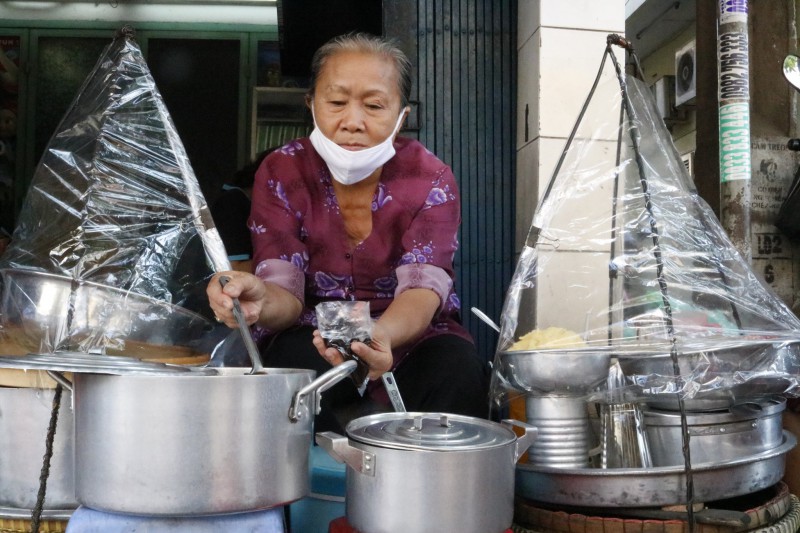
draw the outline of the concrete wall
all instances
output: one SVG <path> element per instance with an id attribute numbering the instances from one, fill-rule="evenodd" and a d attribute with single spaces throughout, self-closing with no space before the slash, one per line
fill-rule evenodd
<path id="1" fill-rule="evenodd" d="M 539 185 L 547 183 L 595 77 L 608 33 L 624 34 L 624 0 L 575 0 L 568 2 L 557 0 L 519 0 L 518 49 L 517 152 L 517 225 L 515 233 L 518 253 L 527 233 L 541 191 Z"/>

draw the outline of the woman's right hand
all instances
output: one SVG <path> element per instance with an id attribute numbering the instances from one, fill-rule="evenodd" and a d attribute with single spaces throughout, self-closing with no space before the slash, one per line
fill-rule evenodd
<path id="1" fill-rule="evenodd" d="M 226 271 L 215 274 L 211 279 L 206 290 L 210 306 L 218 322 L 225 323 L 228 327 L 237 328 L 237 322 L 233 315 L 233 298 L 238 298 L 245 319 L 248 325 L 252 325 L 259 320 L 265 305 L 267 294 L 264 282 L 252 274 L 238 271 Z M 229 280 L 223 287 L 219 280 L 225 275 Z"/>
<path id="2" fill-rule="evenodd" d="M 353 341 L 349 347 L 369 368 L 368 376 L 371 381 L 377 379 L 392 368 L 393 360 L 390 342 L 379 324 L 375 323 L 373 327 L 371 340 L 369 345 L 358 341 Z M 319 331 L 315 330 L 313 334 L 313 343 L 323 358 L 334 366 L 344 363 L 344 358 L 338 350 L 327 346 Z"/>

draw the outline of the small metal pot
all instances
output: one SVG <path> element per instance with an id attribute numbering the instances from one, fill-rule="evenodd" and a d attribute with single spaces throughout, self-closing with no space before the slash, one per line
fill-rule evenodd
<path id="1" fill-rule="evenodd" d="M 36 505 L 40 478 L 46 446 L 46 439 L 55 391 L 51 389 L 34 388 L 0 387 L 0 507 L 23 509 L 34 509 Z M 73 417 L 71 396 L 66 393 L 61 396 L 57 429 L 55 434 L 48 478 L 44 510 L 72 510 L 78 506 L 74 488 L 73 429 Z"/>
<path id="2" fill-rule="evenodd" d="M 178 516 L 234 513 L 270 508 L 297 500 L 308 494 L 308 459 L 314 413 L 319 409 L 319 394 L 352 372 L 356 363 L 349 362 L 333 368 L 312 382 L 314 371 L 295 369 L 267 369 L 265 374 L 246 375 L 249 369 L 221 368 L 209 375 L 193 373 L 158 375 L 76 373 L 74 377 L 76 495 L 81 504 L 96 509 L 114 512 L 160 516 Z"/>
<path id="3" fill-rule="evenodd" d="M 345 428 L 349 438 L 330 432 L 318 433 L 315 440 L 337 461 L 347 463 L 346 515 L 349 523 L 357 530 L 373 533 L 398 532 L 457 531 L 461 533 L 500 533 L 511 526 L 513 518 L 515 464 L 536 437 L 536 428 L 514 420 L 504 420 L 502 424 L 470 417 L 439 413 L 385 413 L 355 419 Z M 515 425 L 524 429 L 524 434 L 518 438 L 509 425 Z"/>
<path id="4" fill-rule="evenodd" d="M 693 465 L 708 463 L 722 463 L 774 449 L 783 443 L 782 416 L 787 401 L 782 396 L 766 396 L 737 401 L 727 409 L 707 412 L 687 412 L 687 419 L 691 460 Z M 683 465 L 681 420 L 679 412 L 645 408 L 643 414 L 646 435 L 654 466 L 670 466 Z"/>

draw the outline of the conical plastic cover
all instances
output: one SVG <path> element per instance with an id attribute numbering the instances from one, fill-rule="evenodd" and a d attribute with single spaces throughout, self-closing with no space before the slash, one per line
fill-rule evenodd
<path id="1" fill-rule="evenodd" d="M 131 29 L 126 26 L 106 48 L 54 133 L 35 171 L 10 246 L 0 260 L 2 303 L 0 310 L 0 335 L 11 336 L 27 349 L 46 351 L 65 349 L 89 351 L 122 346 L 126 340 L 178 345 L 202 334 L 196 325 L 208 324 L 207 319 L 190 312 L 209 312 L 203 289 L 214 270 L 230 269 L 228 260 L 184 148 Z"/>
<path id="2" fill-rule="evenodd" d="M 620 75 L 604 57 L 596 84 L 564 150 L 550 156 L 559 161 L 549 183 L 544 187 L 504 303 L 492 385 L 493 399 L 500 404 L 519 394 L 591 394 L 604 389 L 610 363 L 617 358 L 625 374 L 627 394 L 646 398 L 662 394 L 694 398 L 772 393 L 798 394 L 800 320 L 749 267 L 693 184 L 657 110 L 648 86 L 632 76 Z"/>

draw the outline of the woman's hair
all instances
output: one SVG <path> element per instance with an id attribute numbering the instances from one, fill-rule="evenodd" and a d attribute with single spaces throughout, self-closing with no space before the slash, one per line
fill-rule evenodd
<path id="1" fill-rule="evenodd" d="M 363 32 L 354 32 L 335 37 L 320 47 L 315 53 L 312 59 L 310 85 L 308 95 L 313 98 L 318 78 L 328 58 L 340 52 L 356 52 L 369 53 L 382 56 L 393 63 L 398 74 L 399 84 L 398 88 L 401 98 L 401 107 L 408 105 L 411 88 L 411 63 L 405 54 L 394 44 L 379 37 Z"/>

